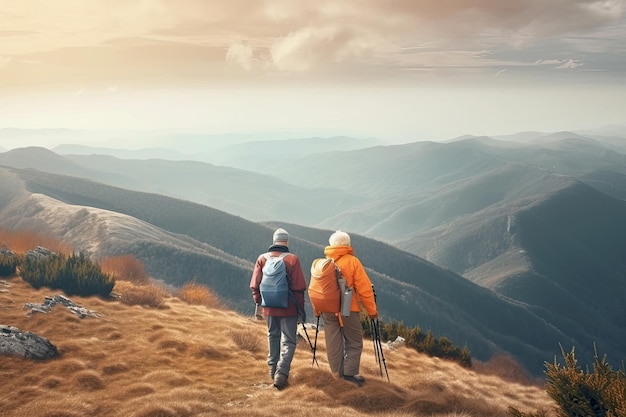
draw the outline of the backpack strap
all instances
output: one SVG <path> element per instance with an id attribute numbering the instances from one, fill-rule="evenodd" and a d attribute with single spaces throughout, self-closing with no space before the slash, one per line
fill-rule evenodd
<path id="1" fill-rule="evenodd" d="M 332 262 L 335 268 L 335 276 L 338 284 L 339 286 L 339 279 L 343 276 L 341 270 L 334 259 L 330 257 L 328 257 Z"/>
<path id="2" fill-rule="evenodd" d="M 278 258 L 283 259 L 291 253 L 289 252 L 282 252 L 278 257 Z M 268 260 L 271 258 L 276 258 L 273 256 L 268 252 L 264 254 L 265 259 Z"/>
<path id="3" fill-rule="evenodd" d="M 342 288 L 340 280 L 343 276 L 341 270 L 332 257 L 327 256 L 327 258 L 331 260 L 335 268 L 335 276 L 338 286 L 340 290 L 340 311 L 334 314 L 338 320 L 340 327 L 340 332 L 345 339 L 344 328 L 343 330 L 344 324 L 341 313 L 341 305 L 343 301 L 343 292 L 345 288 Z M 344 277 L 344 281 L 346 281 L 345 279 Z"/>

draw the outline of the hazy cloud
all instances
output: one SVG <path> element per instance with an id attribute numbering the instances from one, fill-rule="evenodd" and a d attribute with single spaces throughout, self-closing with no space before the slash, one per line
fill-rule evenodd
<path id="1" fill-rule="evenodd" d="M 253 52 L 251 47 L 247 43 L 243 42 L 239 42 L 230 45 L 227 51 L 226 56 L 227 61 L 238 65 L 248 71 L 252 68 L 253 63 L 255 60 Z"/>
<path id="2" fill-rule="evenodd" d="M 315 67 L 336 63 L 373 53 L 376 49 L 378 44 L 376 36 L 348 27 L 327 26 L 323 27 L 306 27 L 290 33 L 286 36 L 278 38 L 274 42 L 270 50 L 273 65 L 280 70 L 289 71 L 305 71 Z"/>
<path id="3" fill-rule="evenodd" d="M 583 64 L 576 60 L 570 59 L 566 60 L 564 60 L 561 64 L 556 67 L 556 69 L 572 69 L 577 68 L 583 66 Z"/>
<path id="4" fill-rule="evenodd" d="M 64 57 L 68 65 L 83 65 L 81 73 L 102 73 L 91 60 L 72 59 L 69 54 L 112 57 L 116 76 L 123 77 L 124 71 L 139 73 L 144 70 L 143 62 L 149 62 L 154 76 L 160 67 L 164 75 L 174 72 L 201 77 L 219 70 L 220 64 L 234 64 L 248 72 L 271 71 L 300 74 L 313 73 L 319 70 L 337 75 L 352 74 L 355 64 L 367 69 L 370 74 L 388 76 L 405 69 L 487 69 L 490 75 L 504 66 L 531 64 L 542 57 L 532 53 L 533 46 L 548 39 L 560 39 L 568 44 L 568 53 L 555 64 L 560 69 L 575 69 L 583 65 L 577 51 L 593 51 L 600 56 L 624 50 L 626 0 L 408 0 L 359 0 L 339 2 L 335 0 L 230 0 L 226 2 L 219 0 L 68 0 L 52 3 L 40 0 L 23 0 L 4 4 L 0 14 L 0 38 L 10 36 L 11 42 L 0 40 L 3 54 L 7 57 L 29 54 L 35 59 L 58 66 Z M 516 51 L 508 62 L 495 52 L 505 48 Z M 175 69 L 183 65 L 194 66 L 199 70 Z"/>
<path id="5" fill-rule="evenodd" d="M 555 59 L 549 60 L 539 60 L 535 62 L 535 65 L 544 65 L 551 66 L 557 69 L 574 69 L 583 66 L 583 64 L 577 60 L 571 59 L 561 59 L 563 60 Z"/>

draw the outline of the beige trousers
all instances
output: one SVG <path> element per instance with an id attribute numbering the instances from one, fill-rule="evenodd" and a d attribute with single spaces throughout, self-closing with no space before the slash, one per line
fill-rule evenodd
<path id="1" fill-rule="evenodd" d="M 340 326 L 338 318 L 332 313 L 322 313 L 327 354 L 328 361 L 332 372 L 338 372 L 340 376 L 346 375 L 351 376 L 359 374 L 361 354 L 363 349 L 363 333 L 359 312 L 351 312 L 349 317 L 342 316 L 344 328 Z"/>

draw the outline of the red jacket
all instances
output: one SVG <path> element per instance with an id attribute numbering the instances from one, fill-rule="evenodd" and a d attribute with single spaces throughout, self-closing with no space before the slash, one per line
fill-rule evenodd
<path id="1" fill-rule="evenodd" d="M 296 255 L 291 253 L 284 258 L 285 264 L 289 281 L 289 286 L 300 306 L 304 309 L 304 293 L 307 287 L 306 283 L 299 259 Z M 252 275 L 250 283 L 250 287 L 253 299 L 256 304 L 261 304 L 261 297 L 259 288 L 262 277 L 262 269 L 266 262 L 265 253 L 257 258 Z M 278 316 L 285 317 L 298 315 L 297 308 L 290 297 L 288 308 L 263 307 L 264 315 L 269 316 Z M 275 245 L 269 248 L 269 254 L 273 256 L 280 256 L 280 253 L 289 252 L 287 246 Z"/>

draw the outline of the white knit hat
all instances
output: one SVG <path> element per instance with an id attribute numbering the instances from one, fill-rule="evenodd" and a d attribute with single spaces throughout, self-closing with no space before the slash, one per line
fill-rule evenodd
<path id="1" fill-rule="evenodd" d="M 333 246 L 349 246 L 351 245 L 350 238 L 349 234 L 340 230 L 338 230 L 330 236 L 329 241 L 330 245 Z"/>

